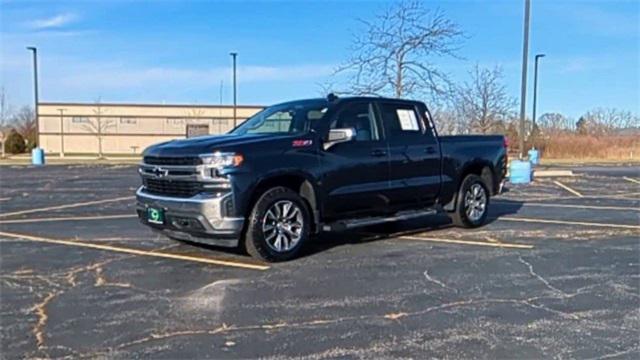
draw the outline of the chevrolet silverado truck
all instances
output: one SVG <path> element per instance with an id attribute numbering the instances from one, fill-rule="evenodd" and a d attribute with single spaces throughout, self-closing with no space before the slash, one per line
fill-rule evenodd
<path id="1" fill-rule="evenodd" d="M 250 255 L 266 261 L 282 261 L 294 258 L 309 240 L 322 231 L 340 231 L 376 224 L 399 221 L 446 211 L 454 224 L 464 227 L 478 227 L 486 221 L 490 197 L 500 192 L 507 170 L 507 142 L 503 136 L 439 136 L 426 104 L 416 101 L 368 97 L 339 98 L 331 94 L 326 98 L 294 101 L 270 106 L 257 113 L 227 134 L 169 141 L 151 146 L 145 150 L 139 169 L 143 184 L 137 191 L 137 212 L 141 222 L 173 239 L 226 247 L 243 246 Z"/>

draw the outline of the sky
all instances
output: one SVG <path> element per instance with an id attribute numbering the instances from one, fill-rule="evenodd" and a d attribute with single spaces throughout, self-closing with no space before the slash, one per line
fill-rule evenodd
<path id="1" fill-rule="evenodd" d="M 137 1 L 115 0 L 56 1 L 0 0 L 0 84 L 5 90 L 7 101 L 15 108 L 33 103 L 31 54 L 24 47 L 37 46 L 39 55 L 40 101 L 149 103 L 226 104 L 232 103 L 231 51 L 238 52 L 238 104 L 265 105 L 289 100 L 321 96 L 324 83 L 333 82 L 340 88 L 345 78 L 332 76 L 334 69 L 349 57 L 349 47 L 354 34 L 363 29 L 358 19 L 369 19 L 390 5 L 389 1 L 212 1 L 183 0 Z M 640 0 L 532 0 L 529 54 L 546 53 L 539 66 L 538 114 L 557 112 L 576 118 L 592 108 L 609 107 L 640 113 Z M 460 58 L 436 59 L 435 63 L 455 81 L 465 81 L 474 65 L 485 67 L 501 66 L 508 94 L 519 100 L 521 70 L 524 0 L 463 0 L 425 1 L 425 8 L 439 9 L 466 33 L 459 52 Z M 531 114 L 533 63 L 529 60 L 528 114 Z"/>

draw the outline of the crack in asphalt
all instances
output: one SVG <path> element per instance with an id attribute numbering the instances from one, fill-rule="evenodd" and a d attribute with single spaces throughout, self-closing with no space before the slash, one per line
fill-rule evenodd
<path id="1" fill-rule="evenodd" d="M 44 328 L 46 324 L 48 319 L 48 315 L 46 310 L 46 306 L 57 296 L 63 292 L 63 291 L 54 292 L 48 293 L 46 297 L 39 303 L 35 304 L 32 310 L 36 315 L 38 320 L 34 326 L 32 332 L 36 339 L 36 344 L 39 350 L 44 347 Z"/>
<path id="2" fill-rule="evenodd" d="M 30 308 L 28 312 L 33 312 L 36 316 L 37 321 L 32 329 L 32 333 L 35 338 L 37 349 L 48 358 L 49 356 L 46 350 L 50 347 L 46 343 L 45 330 L 49 316 L 48 317 L 47 306 L 58 297 L 62 295 L 70 289 L 78 286 L 78 274 L 94 271 L 94 279 L 93 286 L 97 287 L 106 286 L 122 287 L 137 290 L 146 293 L 150 293 L 149 291 L 136 287 L 129 283 L 125 283 L 111 282 L 106 279 L 103 273 L 103 267 L 111 262 L 124 260 L 135 256 L 131 255 L 129 256 L 121 256 L 104 260 L 99 262 L 75 268 L 62 272 L 52 274 L 48 276 L 34 274 L 32 270 L 20 270 L 10 275 L 4 275 L 0 276 L 0 280 L 8 281 L 6 279 L 19 280 L 23 280 L 38 279 L 55 288 L 55 290 L 48 292 L 44 299 Z M 28 285 L 30 292 L 35 293 L 33 286 Z M 55 279 L 59 279 L 63 282 L 56 282 Z M 154 294 L 153 295 L 159 298 L 165 298 Z"/>
<path id="3" fill-rule="evenodd" d="M 440 286 L 440 287 L 451 290 L 455 291 L 456 293 L 458 292 L 457 289 L 452 288 L 447 285 L 441 281 L 434 278 L 428 273 L 428 269 L 426 269 L 423 273 L 424 276 L 428 281 Z"/>
<path id="4" fill-rule="evenodd" d="M 543 283 L 547 288 L 555 293 L 559 294 L 562 297 L 570 297 L 570 295 L 563 291 L 557 288 L 550 284 L 550 282 L 548 281 L 543 277 L 534 271 L 533 266 L 533 265 L 522 258 L 522 256 L 519 256 L 518 259 L 520 262 L 527 266 L 530 274 L 531 275 L 535 277 Z"/>
<path id="5" fill-rule="evenodd" d="M 274 323 L 269 323 L 238 326 L 223 324 L 214 328 L 204 329 L 182 330 L 160 333 L 153 333 L 147 336 L 115 346 L 111 347 L 104 351 L 87 354 L 86 357 L 92 357 L 100 355 L 105 355 L 134 346 L 154 341 L 160 341 L 175 337 L 199 335 L 215 335 L 233 332 L 268 331 L 282 329 L 289 329 L 304 328 L 348 322 L 354 322 L 366 320 L 390 320 L 395 321 L 402 318 L 414 317 L 434 312 L 453 309 L 460 307 L 491 304 L 511 304 L 522 305 L 542 310 L 566 318 L 577 320 L 579 318 L 574 315 L 557 310 L 551 309 L 543 305 L 534 304 L 525 299 L 474 299 L 470 300 L 463 300 L 430 307 L 422 310 L 411 312 L 395 312 L 382 315 L 378 314 L 319 319 L 296 322 L 286 322 L 282 321 Z"/>

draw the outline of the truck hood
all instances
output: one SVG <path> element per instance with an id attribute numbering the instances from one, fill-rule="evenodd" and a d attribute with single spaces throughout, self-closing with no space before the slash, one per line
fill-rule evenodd
<path id="1" fill-rule="evenodd" d="M 218 151 L 235 151 L 251 145 L 268 142 L 273 142 L 275 146 L 285 140 L 289 140 L 299 138 L 300 134 L 293 135 L 289 134 L 284 135 L 262 134 L 248 134 L 246 135 L 228 135 L 204 136 L 187 139 L 174 140 L 153 145 L 147 148 L 142 155 L 147 156 L 165 156 L 169 157 L 188 156 L 195 156 L 203 154 L 209 154 Z"/>

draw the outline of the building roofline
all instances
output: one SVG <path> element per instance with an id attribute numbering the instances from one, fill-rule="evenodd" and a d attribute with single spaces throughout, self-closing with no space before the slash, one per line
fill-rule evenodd
<path id="1" fill-rule="evenodd" d="M 216 109 L 223 108 L 228 108 L 232 109 L 234 105 L 223 105 L 201 104 L 183 104 L 137 103 L 128 103 L 102 102 L 98 103 L 84 102 L 39 102 L 38 105 L 41 106 L 95 106 L 99 105 L 104 106 L 133 107 L 167 107 L 190 108 L 198 107 L 201 108 L 212 108 Z M 244 105 L 238 104 L 237 108 L 241 109 L 242 108 L 261 109 L 266 106 L 254 105 Z"/>

